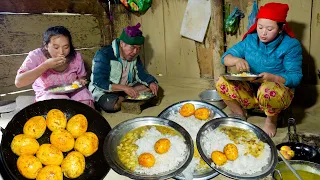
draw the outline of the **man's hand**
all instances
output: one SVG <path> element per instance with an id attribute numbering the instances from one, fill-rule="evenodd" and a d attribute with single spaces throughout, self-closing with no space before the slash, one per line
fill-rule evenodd
<path id="1" fill-rule="evenodd" d="M 124 92 L 129 96 L 133 98 L 137 98 L 139 96 L 139 92 L 135 89 L 133 87 L 127 86 L 124 88 Z"/>
<path id="2" fill-rule="evenodd" d="M 158 85 L 157 84 L 153 82 L 153 83 L 150 84 L 149 87 L 153 94 L 156 95 L 157 95 L 158 89 Z"/>

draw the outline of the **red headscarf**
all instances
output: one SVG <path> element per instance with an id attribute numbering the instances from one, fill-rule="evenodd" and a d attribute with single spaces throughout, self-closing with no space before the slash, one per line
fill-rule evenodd
<path id="1" fill-rule="evenodd" d="M 286 20 L 288 9 L 289 11 L 289 8 L 287 4 L 277 3 L 268 3 L 263 6 L 261 6 L 259 11 L 256 17 L 256 20 L 255 25 L 254 23 L 245 35 L 244 35 L 242 40 L 246 38 L 247 35 L 255 31 L 257 27 L 257 21 L 259 18 L 263 18 L 273 20 L 277 22 L 283 22 L 285 25 L 283 30 L 289 35 L 289 36 L 294 38 L 295 36 L 293 32 L 289 26 Z"/>

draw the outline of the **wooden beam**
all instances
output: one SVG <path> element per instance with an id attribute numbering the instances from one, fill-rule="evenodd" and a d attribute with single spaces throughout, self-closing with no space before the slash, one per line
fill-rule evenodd
<path id="1" fill-rule="evenodd" d="M 35 14 L 44 13 L 67 12 L 71 13 L 90 14 L 96 14 L 100 5 L 98 1 L 96 0 L 53 0 L 55 1 L 49 0 L 4 0 L 0 1 L 0 12 L 4 12 L 25 13 L 31 13 Z"/>
<path id="2" fill-rule="evenodd" d="M 212 38 L 213 40 L 213 55 L 214 75 L 214 79 L 217 79 L 221 74 L 225 73 L 225 67 L 221 62 L 220 58 L 221 58 L 224 52 L 224 43 L 223 18 L 223 0 L 213 0 L 211 5 L 212 7 L 212 12 L 211 19 L 213 22 Z"/>

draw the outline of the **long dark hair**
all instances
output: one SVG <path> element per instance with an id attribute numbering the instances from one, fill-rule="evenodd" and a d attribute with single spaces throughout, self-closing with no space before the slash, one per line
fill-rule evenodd
<path id="1" fill-rule="evenodd" d="M 68 37 L 69 41 L 70 48 L 70 52 L 67 56 L 66 58 L 68 63 L 69 63 L 75 58 L 76 54 L 75 48 L 74 47 L 72 43 L 72 38 L 70 33 L 68 29 L 62 26 L 55 26 L 47 29 L 44 33 L 43 38 L 43 42 L 42 47 L 41 49 L 44 54 L 47 58 L 51 58 L 51 56 L 48 51 L 45 47 L 50 43 L 51 37 L 59 35 L 64 35 L 62 36 Z"/>

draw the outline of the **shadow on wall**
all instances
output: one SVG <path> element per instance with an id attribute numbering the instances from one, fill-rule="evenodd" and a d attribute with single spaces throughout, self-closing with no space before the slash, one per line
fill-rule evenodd
<path id="1" fill-rule="evenodd" d="M 305 115 L 305 109 L 309 108 L 315 104 L 317 100 L 318 96 L 318 92 L 315 85 L 317 84 L 317 73 L 315 65 L 315 60 L 309 53 L 307 48 L 309 48 L 302 45 L 303 55 L 302 69 L 303 73 L 303 77 L 302 81 L 298 87 L 297 87 L 295 92 L 295 96 L 292 103 L 294 107 L 293 108 L 293 116 L 296 120 L 297 124 L 298 122 L 299 124 Z M 291 27 L 294 32 L 297 39 L 301 42 L 301 40 L 305 38 L 310 38 L 308 37 L 303 37 L 307 34 L 302 33 L 306 26 L 307 25 L 295 22 L 289 22 L 290 27 Z"/>

